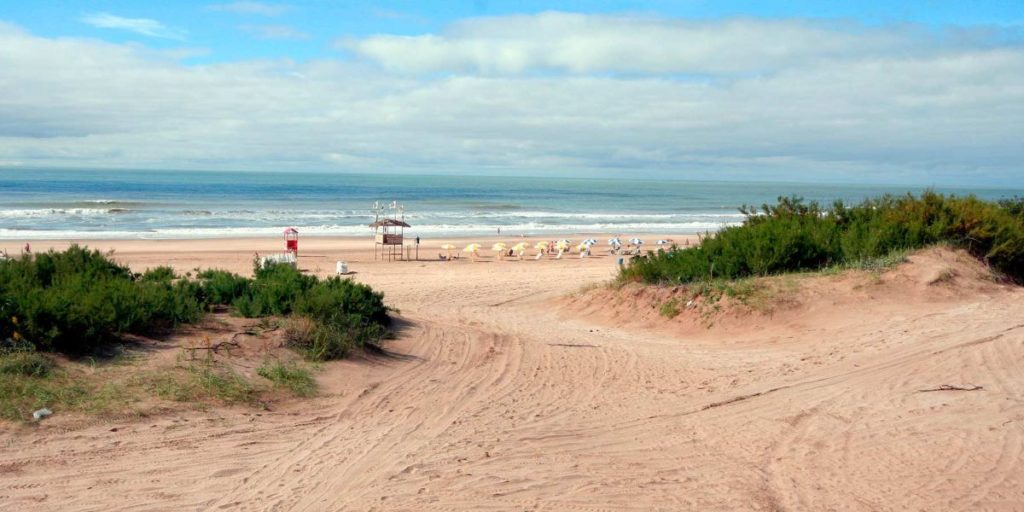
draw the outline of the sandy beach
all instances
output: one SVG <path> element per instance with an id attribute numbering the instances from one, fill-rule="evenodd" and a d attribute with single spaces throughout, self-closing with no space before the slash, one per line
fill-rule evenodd
<path id="1" fill-rule="evenodd" d="M 401 311 L 397 337 L 386 345 L 390 355 L 327 363 L 319 376 L 322 396 L 271 412 L 235 407 L 63 429 L 58 421 L 0 432 L 0 510 L 47 510 L 1019 510 L 1024 500 L 1024 375 L 1019 370 L 1024 351 L 1024 291 L 972 276 L 975 268 L 952 252 L 930 251 L 879 277 L 865 274 L 810 278 L 802 286 L 800 304 L 772 315 L 739 315 L 710 328 L 675 329 L 621 295 L 615 304 L 584 290 L 614 277 L 616 258 L 598 251 L 593 258 L 533 261 L 437 261 L 440 243 L 461 245 L 468 240 L 429 240 L 420 247 L 420 262 L 374 262 L 368 239 L 302 238 L 299 267 L 322 276 L 333 274 L 335 260 L 348 260 L 354 278 L 384 292 L 387 303 Z M 278 239 L 88 241 L 136 270 L 168 264 L 180 271 L 213 267 L 248 273 L 254 253 L 280 250 Z M 935 273 L 951 266 L 961 270 L 955 283 L 931 286 Z M 64 247 L 68 242 L 33 242 L 33 251 Z M 981 386 L 977 391 L 942 390 L 943 386 Z M 21 245 L 3 241 L 0 246 L 17 255 Z M 487 248 L 495 240 L 475 239 Z"/>

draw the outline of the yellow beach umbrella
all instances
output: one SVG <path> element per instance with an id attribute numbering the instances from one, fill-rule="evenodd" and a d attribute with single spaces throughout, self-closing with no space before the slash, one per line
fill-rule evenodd
<path id="1" fill-rule="evenodd" d="M 463 252 L 471 253 L 475 253 L 479 251 L 481 247 L 481 245 L 477 243 L 472 243 L 468 245 L 463 249 Z"/>
<path id="2" fill-rule="evenodd" d="M 527 248 L 528 244 L 524 242 L 520 242 L 513 246 L 512 249 L 517 255 L 521 259 Z"/>
<path id="3" fill-rule="evenodd" d="M 561 240 L 556 243 L 556 249 L 560 250 L 564 250 L 568 249 L 569 245 L 569 242 L 565 240 Z"/>
<path id="4" fill-rule="evenodd" d="M 534 249 L 538 251 L 542 251 L 547 249 L 548 245 L 546 242 L 539 242 L 534 245 Z"/>
<path id="5" fill-rule="evenodd" d="M 497 243 L 493 244 L 491 249 L 496 252 L 499 259 L 502 260 L 504 259 L 506 248 L 507 250 L 507 245 L 501 241 Z"/>
<path id="6" fill-rule="evenodd" d="M 588 249 L 589 249 L 589 246 L 585 243 L 580 243 L 576 248 L 577 251 L 582 253 L 583 252 Z"/>

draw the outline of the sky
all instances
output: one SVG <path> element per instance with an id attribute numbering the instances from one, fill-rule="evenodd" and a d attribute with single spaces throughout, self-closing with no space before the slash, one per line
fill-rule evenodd
<path id="1" fill-rule="evenodd" d="M 325 171 L 693 178 L 1024 187 L 1024 2 L 991 0 L 882 2 L 764 1 L 407 1 L 403 2 L 105 1 L 32 2 L 0 0 L 0 167 Z"/>

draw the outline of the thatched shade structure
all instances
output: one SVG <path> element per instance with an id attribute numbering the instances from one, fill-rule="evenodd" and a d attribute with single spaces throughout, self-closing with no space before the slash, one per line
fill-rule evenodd
<path id="1" fill-rule="evenodd" d="M 374 230 L 375 234 L 374 240 L 375 244 L 375 260 L 379 256 L 382 260 L 386 256 L 388 260 L 396 259 L 404 259 L 404 229 L 412 226 L 399 218 L 391 217 L 379 213 L 375 221 L 368 226 Z M 401 215 L 404 217 L 404 210 Z"/>

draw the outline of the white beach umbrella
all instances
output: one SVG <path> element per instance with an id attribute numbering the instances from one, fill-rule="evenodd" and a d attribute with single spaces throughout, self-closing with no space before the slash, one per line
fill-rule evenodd
<path id="1" fill-rule="evenodd" d="M 597 240 L 595 239 L 590 238 L 583 241 L 582 244 L 589 246 L 593 246 L 593 245 L 597 244 Z"/>
<path id="2" fill-rule="evenodd" d="M 637 245 L 641 245 L 644 243 L 643 240 L 642 240 L 638 238 L 634 238 L 629 240 L 630 244 Z"/>
<path id="3" fill-rule="evenodd" d="M 662 239 L 656 242 L 657 245 L 664 245 L 669 244 L 672 242 L 670 240 Z"/>
<path id="4" fill-rule="evenodd" d="M 608 239 L 608 245 L 613 246 L 617 246 L 622 245 L 621 240 L 620 238 L 612 238 Z"/>

